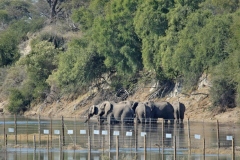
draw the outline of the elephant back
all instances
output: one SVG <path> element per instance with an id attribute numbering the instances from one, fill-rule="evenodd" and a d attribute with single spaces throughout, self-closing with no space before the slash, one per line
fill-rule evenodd
<path id="1" fill-rule="evenodd" d="M 159 118 L 170 119 L 174 119 L 174 109 L 173 107 L 169 102 L 165 101 L 157 102 L 149 101 L 144 103 L 151 108 L 152 112 L 153 119 L 154 118 Z"/>

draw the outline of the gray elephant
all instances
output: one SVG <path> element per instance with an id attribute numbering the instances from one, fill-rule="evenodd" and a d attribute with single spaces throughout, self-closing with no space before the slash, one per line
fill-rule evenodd
<path id="1" fill-rule="evenodd" d="M 172 105 L 168 102 L 164 101 L 162 102 L 158 102 L 149 101 L 145 102 L 145 105 L 149 106 L 151 109 L 153 122 L 156 122 L 157 120 L 157 118 L 163 118 L 165 121 L 166 124 L 169 120 L 170 121 L 172 125 L 174 122 L 174 109 Z"/>
<path id="2" fill-rule="evenodd" d="M 99 123 L 103 122 L 103 119 L 101 119 L 101 115 L 99 113 L 99 105 L 93 105 L 88 109 L 87 120 L 86 118 L 85 123 L 92 117 L 95 115 L 97 115 L 98 121 Z"/>
<path id="3" fill-rule="evenodd" d="M 134 116 L 134 112 L 132 108 L 131 109 L 132 102 L 130 101 L 125 101 L 118 103 L 107 101 L 105 101 L 99 105 L 99 111 L 98 113 L 102 120 L 103 119 L 107 119 L 107 121 L 109 124 L 116 123 L 133 123 Z"/>
<path id="4" fill-rule="evenodd" d="M 179 123 L 179 119 L 180 119 L 180 123 L 183 123 L 184 115 L 186 108 L 184 104 L 178 101 L 176 101 L 172 103 L 172 105 L 174 109 L 174 115 L 176 123 Z"/>
<path id="5" fill-rule="evenodd" d="M 152 111 L 151 108 L 144 103 L 140 102 L 133 102 L 132 107 L 133 111 L 134 109 L 135 115 L 135 123 L 147 123 L 151 122 L 152 115 Z"/>

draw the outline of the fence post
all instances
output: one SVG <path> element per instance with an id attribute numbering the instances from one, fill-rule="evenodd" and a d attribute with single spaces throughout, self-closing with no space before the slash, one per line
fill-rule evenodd
<path id="1" fill-rule="evenodd" d="M 77 135 L 76 122 L 76 115 L 74 118 L 74 151 L 76 147 L 77 136 L 76 133 Z"/>
<path id="2" fill-rule="evenodd" d="M 205 160 L 205 136 L 203 139 L 203 159 Z"/>
<path id="3" fill-rule="evenodd" d="M 51 145 L 50 145 L 52 149 L 52 117 L 50 117 L 50 141 Z"/>
<path id="4" fill-rule="evenodd" d="M 34 151 L 36 151 L 36 142 L 35 135 L 33 135 L 33 141 Z"/>
<path id="5" fill-rule="evenodd" d="M 190 130 L 189 119 L 188 117 L 187 123 L 188 137 L 188 145 L 189 153 L 191 156 L 191 143 Z"/>
<path id="6" fill-rule="evenodd" d="M 59 135 L 59 148 L 61 154 L 62 148 L 61 135 Z"/>
<path id="7" fill-rule="evenodd" d="M 146 135 L 144 135 L 144 160 L 146 160 L 146 146 L 147 148 L 146 143 Z"/>
<path id="8" fill-rule="evenodd" d="M 134 124 L 135 129 L 134 127 L 135 131 L 135 152 L 137 152 L 137 144 L 138 138 L 137 127 L 137 123 Z"/>
<path id="9" fill-rule="evenodd" d="M 235 149 L 234 136 L 232 139 L 232 160 L 235 160 Z"/>
<path id="10" fill-rule="evenodd" d="M 15 126 L 15 145 L 17 145 L 17 121 L 16 114 L 14 114 L 14 118 Z"/>
<path id="11" fill-rule="evenodd" d="M 65 146 L 65 141 L 64 128 L 64 119 L 62 115 L 62 145 Z"/>
<path id="12" fill-rule="evenodd" d="M 27 131 L 26 130 L 27 134 L 27 136 L 26 134 L 27 138 L 26 136 L 27 140 L 27 147 L 28 147 L 28 117 L 26 117 L 27 119 L 27 127 L 26 125 Z"/>
<path id="13" fill-rule="evenodd" d="M 104 144 L 105 140 L 105 136 L 101 133 L 100 134 L 102 137 L 102 154 L 104 154 L 104 146 L 105 142 Z M 102 131 L 102 130 L 101 129 L 101 131 Z"/>
<path id="14" fill-rule="evenodd" d="M 90 160 L 91 158 L 91 140 L 90 131 L 89 120 L 88 123 L 88 159 Z"/>
<path id="15" fill-rule="evenodd" d="M 176 156 L 177 152 L 176 151 L 176 134 L 174 137 L 174 160 L 176 160 Z"/>
<path id="16" fill-rule="evenodd" d="M 6 141 L 6 136 L 5 138 L 6 133 L 5 126 L 5 116 L 3 114 L 3 129 L 4 141 L 3 143 L 7 142 Z"/>
<path id="17" fill-rule="evenodd" d="M 38 116 L 38 125 L 39 139 L 39 148 L 41 145 L 41 125 L 40 127 L 41 123 L 40 120 L 41 122 L 40 117 L 40 113 Z"/>
<path id="18" fill-rule="evenodd" d="M 4 135 L 5 141 L 5 146 L 7 149 L 7 134 Z"/>
<path id="19" fill-rule="evenodd" d="M 219 124 L 218 119 L 216 123 L 217 123 L 217 141 L 218 153 L 219 153 L 220 144 L 219 135 Z"/>
<path id="20" fill-rule="evenodd" d="M 164 118 L 162 121 L 162 154 L 164 154 Z"/>
<path id="21" fill-rule="evenodd" d="M 111 151 L 110 153 L 111 147 L 111 124 L 109 124 L 109 132 L 108 130 L 109 134 L 109 158 L 111 155 Z"/>
<path id="22" fill-rule="evenodd" d="M 119 136 L 117 134 L 116 139 L 116 159 L 118 160 L 119 156 Z"/>

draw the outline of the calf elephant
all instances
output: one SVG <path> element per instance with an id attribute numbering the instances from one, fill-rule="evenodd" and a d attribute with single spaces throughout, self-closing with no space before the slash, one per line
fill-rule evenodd
<path id="1" fill-rule="evenodd" d="M 118 122 L 125 123 L 133 123 L 134 116 L 134 112 L 132 108 L 131 109 L 132 102 L 130 101 L 125 101 L 118 103 L 107 101 L 105 101 L 99 105 L 99 113 L 98 113 L 102 119 L 107 119 L 107 120 L 109 124 L 116 123 L 120 123 Z"/>
<path id="2" fill-rule="evenodd" d="M 140 102 L 134 102 L 132 105 L 132 109 L 134 110 L 135 114 L 135 119 L 136 123 L 140 122 L 141 123 L 147 123 L 151 122 L 152 115 L 152 111 L 151 108 L 144 103 Z"/>
<path id="3" fill-rule="evenodd" d="M 180 119 L 180 123 L 183 123 L 184 115 L 186 108 L 184 104 L 178 101 L 176 101 L 172 103 L 172 105 L 174 109 L 174 116 L 176 123 L 179 123 L 179 119 Z"/>
<path id="4" fill-rule="evenodd" d="M 151 109 L 152 114 L 153 122 L 156 122 L 157 120 L 157 118 L 163 118 L 165 121 L 166 124 L 169 120 L 170 121 L 172 125 L 174 122 L 174 109 L 172 105 L 168 102 L 164 101 L 163 102 L 159 102 L 147 101 L 149 102 L 145 102 L 145 105 L 150 107 Z"/>

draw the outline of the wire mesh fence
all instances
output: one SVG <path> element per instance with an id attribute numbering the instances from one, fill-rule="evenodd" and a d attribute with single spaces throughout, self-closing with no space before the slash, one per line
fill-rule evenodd
<path id="1" fill-rule="evenodd" d="M 96 120 L 91 120 L 87 123 L 84 123 L 85 119 L 84 117 L 72 118 L 63 118 L 56 119 L 40 117 L 32 118 L 17 116 L 2 116 L 0 119 L 0 144 L 2 149 L 7 148 L 21 148 L 44 149 L 71 150 L 85 150 L 88 152 L 95 151 L 108 152 L 114 150 L 114 152 L 118 152 L 120 150 L 125 150 L 135 152 L 156 152 L 163 153 L 168 152 L 186 154 L 198 153 L 203 154 L 210 151 L 215 153 L 219 153 L 219 149 L 224 149 L 226 154 L 235 154 L 240 145 L 240 139 L 238 135 L 240 132 L 240 128 L 239 124 L 227 124 L 216 121 L 214 122 L 197 122 L 189 120 L 185 120 L 183 124 L 165 124 L 161 119 L 158 123 L 150 124 L 117 124 L 111 125 L 107 124 L 99 125 Z"/>

